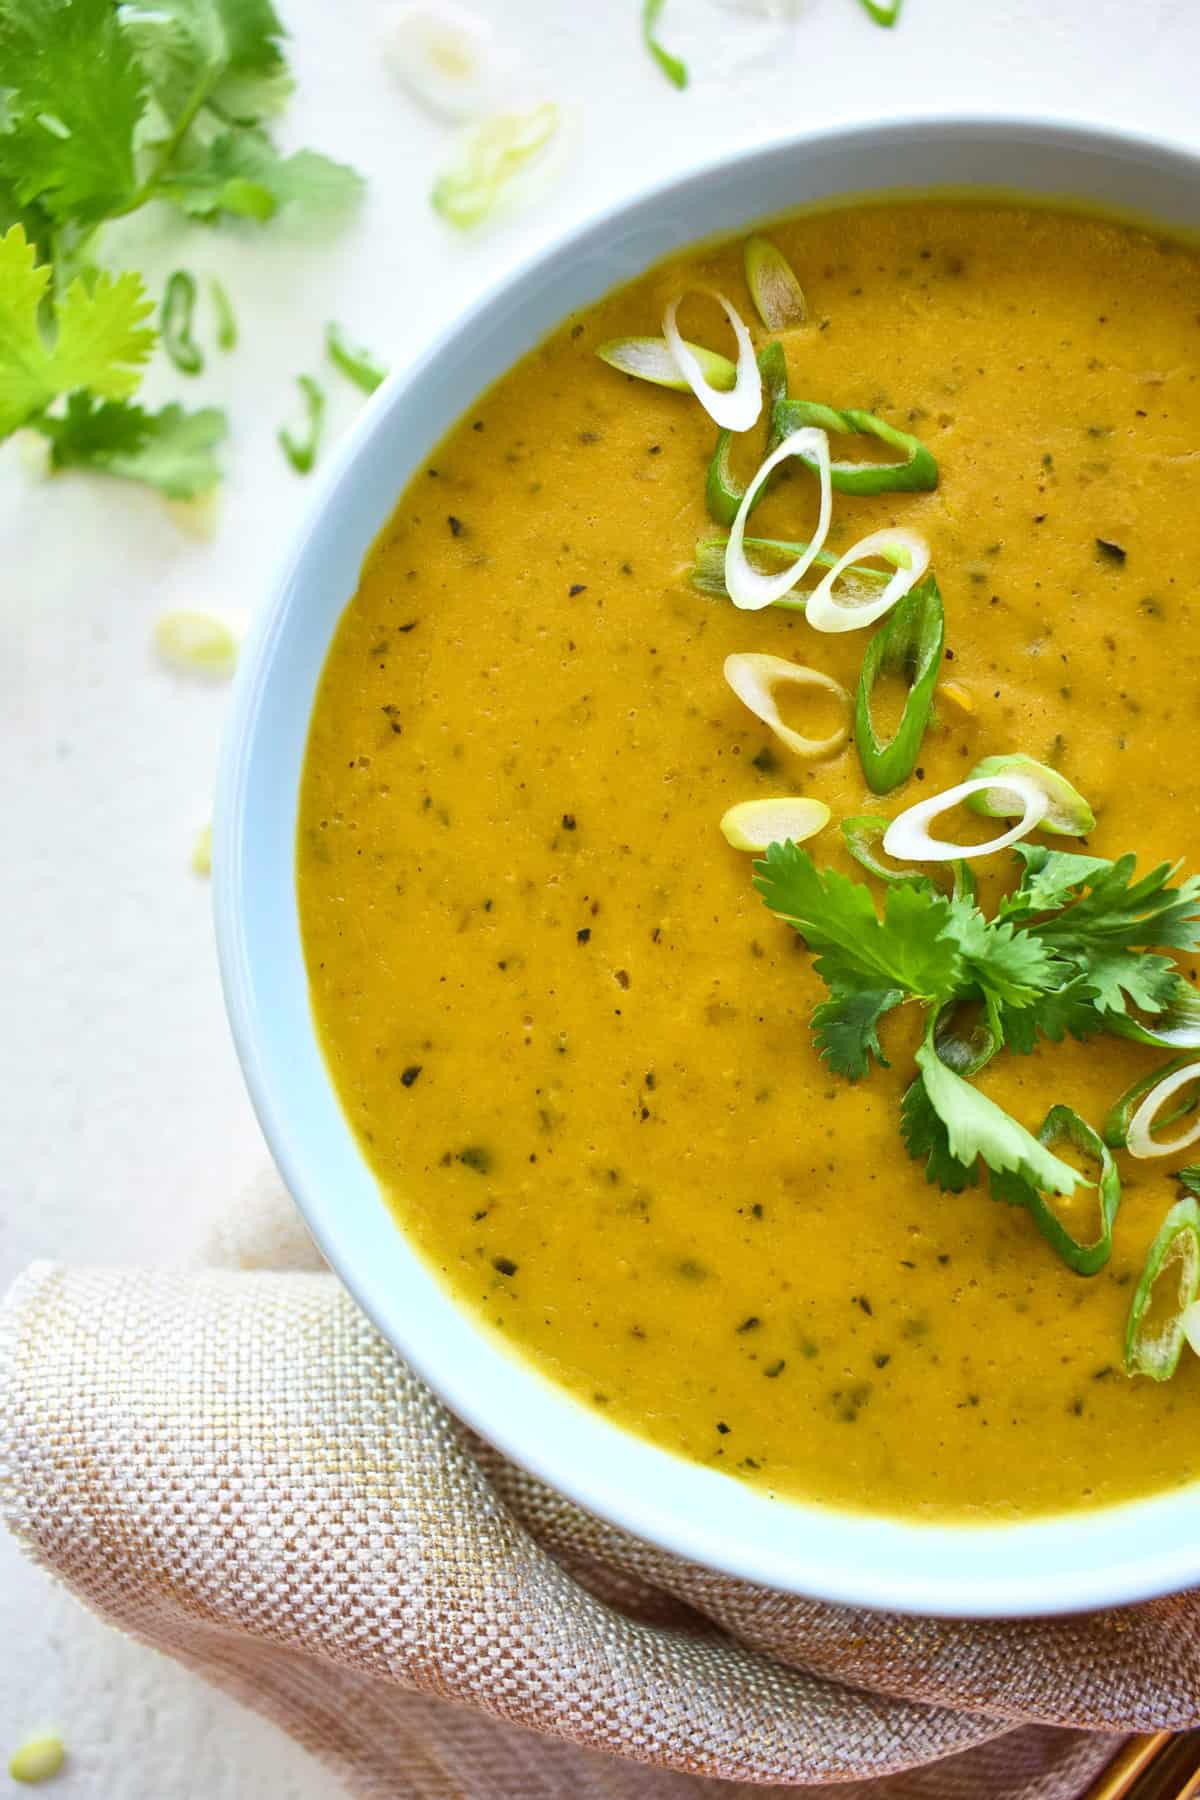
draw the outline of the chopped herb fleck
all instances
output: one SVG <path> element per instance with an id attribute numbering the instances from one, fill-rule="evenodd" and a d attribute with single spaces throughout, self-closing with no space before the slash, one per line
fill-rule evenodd
<path id="1" fill-rule="evenodd" d="M 1121 565 L 1125 563 L 1127 556 L 1126 550 L 1116 542 L 1097 537 L 1095 541 L 1097 549 L 1102 559 Z"/>
<path id="2" fill-rule="evenodd" d="M 500 1274 L 507 1277 L 511 1277 L 517 1273 L 518 1265 L 509 1258 L 502 1256 L 497 1256 L 492 1259 L 492 1267 Z"/>
<path id="3" fill-rule="evenodd" d="M 401 1083 L 406 1088 L 411 1088 L 422 1072 L 422 1065 L 414 1064 L 406 1067 L 401 1074 Z"/>

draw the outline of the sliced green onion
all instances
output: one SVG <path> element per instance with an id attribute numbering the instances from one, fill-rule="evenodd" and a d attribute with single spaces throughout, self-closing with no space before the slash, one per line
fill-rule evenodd
<path id="1" fill-rule="evenodd" d="M 192 337 L 193 316 L 197 297 L 196 280 L 188 270 L 178 269 L 170 275 L 166 283 L 160 314 L 160 331 L 164 348 L 175 367 L 185 374 L 196 375 L 204 368 L 204 355 Z"/>
<path id="2" fill-rule="evenodd" d="M 861 5 L 878 26 L 890 28 L 895 26 L 900 14 L 902 0 L 860 0 Z"/>
<path id="3" fill-rule="evenodd" d="M 65 1762 L 65 1749 L 62 1739 L 56 1735 L 48 1734 L 28 1740 L 14 1752 L 9 1762 L 8 1771 L 11 1778 L 19 1783 L 33 1785 L 53 1777 L 61 1771 Z"/>
<path id="4" fill-rule="evenodd" d="M 978 1000 L 951 1000 L 939 1010 L 934 1021 L 933 1042 L 938 1058 L 955 1073 L 965 1079 L 973 1078 L 990 1062 L 1002 1046 L 1002 1036 L 990 1021 Z"/>
<path id="5" fill-rule="evenodd" d="M 429 7 L 406 5 L 392 13 L 387 22 L 381 44 L 383 58 L 391 72 L 417 102 L 436 117 L 456 123 L 483 115 L 501 83 L 499 78 L 514 59 L 494 46 L 490 26 L 460 7 L 443 5 Z"/>
<path id="6" fill-rule="evenodd" d="M 937 582 L 930 576 L 902 598 L 869 644 L 860 673 L 856 700 L 855 737 L 864 776 L 873 793 L 888 793 L 908 779 L 915 765 L 930 717 L 944 646 L 944 611 Z M 889 674 L 901 675 L 909 685 L 898 729 L 884 744 L 877 736 L 871 710 L 871 697 L 878 677 Z"/>
<path id="7" fill-rule="evenodd" d="M 695 396 L 717 425 L 738 432 L 749 429 L 759 418 L 763 405 L 763 384 L 749 331 L 740 315 L 725 295 L 715 290 L 699 290 L 706 292 L 723 310 L 734 336 L 738 351 L 734 388 L 728 392 L 707 381 L 701 365 L 678 330 L 676 313 L 687 291 L 671 301 L 665 309 L 662 323 L 663 335 L 677 367 Z"/>
<path id="8" fill-rule="evenodd" d="M 871 815 L 858 815 L 842 821 L 841 827 L 848 851 L 855 860 L 869 872 L 890 885 L 924 883 L 931 879 L 928 873 L 914 866 L 890 867 L 881 860 L 875 846 L 880 844 L 891 822 L 887 817 Z"/>
<path id="9" fill-rule="evenodd" d="M 662 72 L 671 83 L 681 90 L 688 86 L 688 72 L 685 63 L 667 51 L 658 39 L 657 24 L 666 0 L 643 0 L 642 13 L 642 36 L 646 48 Z"/>
<path id="10" fill-rule="evenodd" d="M 231 675 L 236 665 L 245 630 L 244 622 L 234 615 L 198 608 L 178 608 L 161 613 L 153 628 L 152 641 L 158 656 L 170 666 L 182 672 L 224 677 Z"/>
<path id="11" fill-rule="evenodd" d="M 211 875 L 212 865 L 212 825 L 210 821 L 198 833 L 194 842 L 189 861 L 192 872 L 201 877 Z"/>
<path id="12" fill-rule="evenodd" d="M 288 427 L 282 427 L 278 433 L 278 441 L 293 469 L 300 474 L 307 474 L 314 466 L 319 446 L 324 415 L 325 399 L 323 390 L 313 378 L 306 374 L 296 378 L 305 402 L 307 418 L 307 434 L 302 439 L 295 436 Z"/>
<path id="13" fill-rule="evenodd" d="M 1195 1303 L 1200 1285 L 1200 1207 L 1190 1195 L 1173 1204 L 1151 1246 L 1134 1295 L 1126 1327 L 1125 1364 L 1128 1374 L 1142 1374 L 1160 1382 L 1174 1376 L 1184 1342 L 1184 1317 Z M 1155 1286 L 1174 1272 L 1178 1284 L 1172 1308 L 1166 1319 L 1154 1326 L 1150 1319 Z"/>
<path id="14" fill-rule="evenodd" d="M 1141 1160 L 1176 1154 L 1200 1139 L 1200 1119 L 1196 1120 L 1186 1131 L 1166 1140 L 1156 1139 L 1152 1134 L 1156 1124 L 1166 1123 L 1158 1117 L 1165 1106 L 1178 1092 L 1200 1081 L 1200 1060 L 1193 1058 L 1160 1077 L 1135 1107 L 1128 1121 L 1125 1145 L 1130 1155 Z M 1179 1114 L 1177 1110 L 1172 1116 L 1177 1119 Z"/>
<path id="15" fill-rule="evenodd" d="M 1135 1081 L 1116 1101 L 1107 1116 L 1102 1131 L 1103 1140 L 1113 1149 L 1126 1148 L 1130 1123 L 1140 1103 L 1162 1078 L 1184 1067 L 1200 1068 L 1194 1057 L 1178 1057 Z M 1174 1123 L 1194 1108 L 1196 1103 L 1195 1099 L 1180 1103 L 1158 1122 L 1162 1127 Z"/>
<path id="16" fill-rule="evenodd" d="M 228 352 L 236 347 L 238 335 L 236 317 L 226 289 L 217 278 L 211 276 L 209 284 L 210 293 L 217 322 L 216 329 L 216 339 L 219 349 Z"/>
<path id="17" fill-rule="evenodd" d="M 1112 1251 L 1113 1227 L 1121 1199 L 1120 1175 L 1107 1145 L 1088 1123 L 1067 1105 L 1056 1105 L 1049 1112 L 1038 1134 L 1038 1141 L 1051 1150 L 1065 1142 L 1098 1164 L 1100 1171 L 1097 1189 L 1099 1212 L 1098 1233 L 1090 1242 L 1082 1242 L 1066 1227 L 1039 1190 L 1023 1181 L 1005 1183 L 1009 1194 L 1018 1193 L 1041 1233 L 1073 1271 L 1084 1276 L 1094 1275 L 1109 1261 Z"/>
<path id="18" fill-rule="evenodd" d="M 649 336 L 630 336 L 610 340 L 597 347 L 596 355 L 620 372 L 680 392 L 691 391 L 664 338 Z M 721 354 L 684 339 L 686 347 L 700 368 L 710 386 L 727 392 L 734 387 L 737 376 L 736 366 Z"/>
<path id="19" fill-rule="evenodd" d="M 1200 993 L 1180 976 L 1176 984 L 1171 998 L 1160 1013 L 1153 1015 L 1142 1013 L 1106 1016 L 1106 1026 L 1109 1031 L 1133 1041 L 1161 1048 L 1185 1049 L 1200 1049 Z"/>
<path id="20" fill-rule="evenodd" d="M 1049 833 L 1079 837 L 1087 835 L 1095 826 L 1095 816 L 1091 808 L 1070 782 L 1052 768 L 1020 752 L 988 757 L 980 761 L 971 772 L 971 779 L 988 777 L 997 778 L 1013 773 L 1023 774 L 1044 788 L 1049 803 L 1041 828 Z M 984 790 L 972 796 L 968 802 L 972 810 L 986 817 L 1011 817 L 1017 809 L 1011 804 L 1010 789 L 998 785 L 994 790 Z"/>
<path id="21" fill-rule="evenodd" d="M 345 340 L 340 326 L 332 321 L 326 327 L 326 345 L 328 353 L 335 366 L 363 391 L 369 394 L 375 391 L 386 379 L 387 371 L 375 362 L 369 352 L 362 348 L 349 345 Z"/>
<path id="22" fill-rule="evenodd" d="M 988 785 L 990 781 L 966 781 L 917 803 L 893 819 L 884 837 L 883 846 L 886 853 L 900 861 L 965 861 L 996 853 L 1023 838 L 1041 822 L 1048 804 L 1044 790 L 1023 776 L 1013 775 L 1006 783 L 1024 803 L 1024 812 L 1017 824 L 1004 834 L 979 845 L 965 845 L 932 838 L 928 830 L 928 824 Z"/>
<path id="23" fill-rule="evenodd" d="M 740 610 L 759 610 L 778 601 L 792 590 L 822 550 L 828 531 L 832 512 L 828 439 L 822 431 L 805 428 L 785 438 L 760 466 L 747 489 L 733 524 L 726 548 L 725 579 L 728 595 Z M 806 549 L 787 567 L 776 574 L 765 574 L 752 568 L 744 553 L 745 526 L 759 491 L 774 469 L 794 455 L 809 464 L 810 457 L 815 460 L 820 482 L 820 508 L 816 530 Z"/>
<path id="24" fill-rule="evenodd" d="M 863 628 L 874 623 L 892 609 L 924 576 L 932 556 L 926 540 L 914 531 L 898 526 L 869 533 L 840 557 L 809 596 L 806 608 L 807 623 L 823 633 L 839 633 Z M 898 566 L 878 595 L 848 603 L 833 596 L 836 584 L 845 572 L 857 564 L 858 558 L 879 556 Z"/>
<path id="25" fill-rule="evenodd" d="M 804 426 L 819 428 L 829 435 L 864 435 L 873 437 L 905 453 L 903 462 L 886 463 L 834 461 L 831 465 L 832 484 L 837 491 L 860 495 L 874 495 L 895 491 L 928 491 L 937 487 L 938 471 L 935 459 L 919 439 L 892 426 L 870 412 L 859 409 L 838 410 L 817 402 L 787 399 L 776 406 L 775 431 L 780 438 Z"/>
<path id="26" fill-rule="evenodd" d="M 706 479 L 706 503 L 710 516 L 719 524 L 731 527 L 746 490 L 729 468 L 729 452 L 735 433 L 724 427 L 719 433 Z M 757 362 L 767 401 L 768 432 L 767 453 L 774 448 L 771 423 L 776 400 L 787 393 L 788 377 L 786 361 L 782 347 L 777 341 L 772 341 L 759 352 Z M 755 504 L 765 496 L 768 483 L 759 489 Z"/>
<path id="27" fill-rule="evenodd" d="M 552 102 L 546 102 L 525 112 L 503 112 L 481 122 L 463 138 L 457 161 L 436 178 L 431 195 L 432 208 L 449 223 L 460 229 L 472 228 L 493 212 L 507 187 L 540 157 L 560 129 L 560 109 Z"/>
<path id="28" fill-rule="evenodd" d="M 848 723 L 826 738 L 820 740 L 807 738 L 785 724 L 780 716 L 775 696 L 778 689 L 788 687 L 801 690 L 817 688 L 838 698 L 849 713 L 850 697 L 840 684 L 820 671 L 766 653 L 737 653 L 727 656 L 724 665 L 725 679 L 734 693 L 750 711 L 772 730 L 779 739 L 799 756 L 814 761 L 833 755 L 843 747 L 849 735 Z"/>
<path id="29" fill-rule="evenodd" d="M 725 576 L 725 565 L 728 536 L 714 536 L 697 542 L 695 554 L 696 559 L 690 575 L 691 584 L 700 592 L 728 598 Z M 810 549 L 809 543 L 748 537 L 743 540 L 744 551 L 754 554 L 757 561 L 772 566 L 763 572 L 772 572 L 793 563 Z M 848 585 L 847 577 L 864 592 L 878 591 L 890 577 L 884 571 L 863 563 L 843 573 L 843 581 Z M 804 611 L 808 594 L 794 589 L 771 603 L 781 610 Z M 812 556 L 812 569 L 830 569 L 838 559 L 833 552 L 819 550 Z"/>
<path id="30" fill-rule="evenodd" d="M 756 309 L 765 328 L 772 331 L 788 330 L 805 323 L 808 315 L 805 295 L 790 263 L 774 243 L 759 234 L 747 239 L 744 248 L 744 264 L 747 283 Z"/>
<path id="31" fill-rule="evenodd" d="M 728 843 L 735 849 L 762 855 L 771 843 L 788 841 L 799 843 L 821 831 L 830 822 L 830 808 L 822 802 L 804 797 L 782 797 L 750 800 L 735 804 L 726 810 L 720 822 L 720 828 Z"/>

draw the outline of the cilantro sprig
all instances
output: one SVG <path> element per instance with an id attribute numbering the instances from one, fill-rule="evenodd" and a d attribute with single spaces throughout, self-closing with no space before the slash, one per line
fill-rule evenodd
<path id="1" fill-rule="evenodd" d="M 911 1156 L 925 1162 L 928 1180 L 954 1192 L 974 1184 L 985 1167 L 996 1196 L 1010 1201 L 1044 1193 L 1070 1195 L 1084 1178 L 968 1079 L 1004 1047 L 1028 1053 L 1040 1039 L 1087 1038 L 1101 1031 L 1125 1032 L 1140 1019 L 1179 1005 L 1179 990 L 1196 997 L 1164 950 L 1200 948 L 1200 878 L 1171 885 L 1177 869 L 1164 864 L 1138 879 L 1134 856 L 1108 860 L 1020 844 L 1021 880 L 989 918 L 967 892 L 948 898 L 921 876 L 887 886 L 880 913 L 868 883 L 816 866 L 809 852 L 789 842 L 772 844 L 755 867 L 754 884 L 769 909 L 801 933 L 830 992 L 812 1014 L 814 1041 L 827 1066 L 853 1082 L 869 1074 L 872 1062 L 885 1063 L 878 1027 L 885 1014 L 908 1002 L 921 1006 L 927 1019 L 914 1076 L 901 1105 L 901 1133 Z M 956 1056 L 943 1040 L 958 1010 L 981 1018 L 969 1055 Z"/>
<path id="2" fill-rule="evenodd" d="M 187 414 L 177 404 L 146 412 L 132 400 L 159 335 L 151 322 L 154 305 L 138 272 L 108 273 L 98 266 L 102 228 L 158 201 L 208 224 L 227 218 L 265 222 L 286 208 L 329 216 L 356 200 L 362 183 L 353 170 L 309 150 L 283 155 L 270 140 L 269 124 L 291 93 L 281 21 L 267 0 L 0 0 L 0 439 L 27 425 L 50 440 L 52 467 L 89 467 L 141 481 L 184 499 L 207 492 L 220 477 L 214 449 L 227 428 L 224 415 L 211 407 Z"/>

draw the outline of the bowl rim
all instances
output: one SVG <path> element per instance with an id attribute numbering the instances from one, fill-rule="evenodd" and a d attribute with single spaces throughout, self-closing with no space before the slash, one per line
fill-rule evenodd
<path id="1" fill-rule="evenodd" d="M 223 738 L 214 815 L 213 904 L 219 966 L 227 1013 L 249 1095 L 271 1153 L 317 1244 L 343 1287 L 408 1364 L 462 1421 L 520 1466 L 601 1520 L 663 1551 L 728 1576 L 805 1598 L 905 1613 L 959 1618 L 1048 1615 L 1140 1600 L 1200 1583 L 1198 1485 L 1095 1510 L 987 1525 L 890 1519 L 785 1498 L 763 1500 L 793 1522 L 796 1542 L 832 1533 L 840 1554 L 825 1562 L 813 1549 L 781 1553 L 777 1545 L 734 1537 L 711 1518 L 727 1509 L 729 1478 L 659 1448 L 594 1413 L 505 1346 L 454 1302 L 480 1364 L 495 1356 L 542 1424 L 553 1419 L 559 1429 L 541 1432 L 517 1421 L 517 1406 L 500 1415 L 479 1400 L 475 1364 L 454 1362 L 434 1341 L 442 1327 L 404 1313 L 398 1294 L 346 1249 L 344 1216 L 322 1185 L 320 1162 L 289 1091 L 287 1057 L 265 1052 L 270 1033 L 255 991 L 255 960 L 263 945 L 247 928 L 247 792 L 272 665 L 305 579 L 319 525 L 344 502 L 348 485 L 405 399 L 482 319 L 562 259 L 576 255 L 643 209 L 667 207 L 707 180 L 818 146 L 882 148 L 899 136 L 933 132 L 986 144 L 1012 139 L 1173 166 L 1200 191 L 1200 154 L 1172 141 L 1081 119 L 1026 113 L 929 111 L 787 132 L 722 152 L 592 211 L 506 268 L 408 364 L 388 376 L 322 470 L 269 598 L 254 620 L 239 666 Z M 414 1266 L 448 1303 L 449 1295 L 389 1214 L 398 1261 L 418 1286 Z M 662 1487 L 671 1488 L 668 1465 L 679 1465 L 686 1486 L 713 1499 L 682 1519 Z M 980 1566 L 964 1578 L 956 1555 L 948 1575 L 940 1567 L 952 1544 L 976 1546 Z M 624 1448 L 613 1460 L 639 1464 L 643 1483 L 612 1475 L 604 1456 L 618 1438 Z M 830 192 L 829 204 L 861 198 L 860 188 Z M 354 1145 L 382 1211 L 387 1209 L 358 1145 Z M 594 1458 L 582 1473 L 573 1458 L 582 1445 Z M 423 439 L 426 451 L 452 426 L 450 422 Z M 1073 1543 L 1079 1555 L 1059 1567 L 1060 1554 Z M 307 1023 L 318 1058 L 321 1054 L 310 1013 Z"/>

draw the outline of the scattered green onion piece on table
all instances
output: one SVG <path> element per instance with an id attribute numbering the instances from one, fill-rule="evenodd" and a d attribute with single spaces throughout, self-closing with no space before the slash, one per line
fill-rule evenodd
<path id="1" fill-rule="evenodd" d="M 988 757 L 979 762 L 971 772 L 971 780 L 990 776 L 998 779 L 1012 773 L 1025 775 L 1045 789 L 1049 803 L 1041 825 L 1042 830 L 1057 835 L 1084 837 L 1095 827 L 1095 815 L 1086 801 L 1066 779 L 1054 769 L 1020 752 Z M 995 791 L 983 790 L 971 796 L 967 803 L 972 810 L 988 818 L 1013 816 L 1016 810 L 1006 796 L 1011 792 L 998 784 Z"/>
<path id="2" fill-rule="evenodd" d="M 808 315 L 805 295 L 790 263 L 774 243 L 759 234 L 746 240 L 744 248 L 744 264 L 747 282 L 756 309 L 765 328 L 774 331 L 786 330 L 805 324 Z"/>
<path id="3" fill-rule="evenodd" d="M 1196 1067 L 1200 1073 L 1200 1066 L 1192 1055 L 1176 1058 L 1134 1082 L 1116 1101 L 1107 1116 L 1101 1134 L 1106 1144 L 1115 1149 L 1126 1148 L 1130 1122 L 1140 1103 L 1163 1078 L 1184 1067 Z M 1195 1098 L 1180 1103 L 1160 1120 L 1160 1125 L 1165 1126 L 1174 1123 L 1195 1108 Z"/>
<path id="4" fill-rule="evenodd" d="M 662 72 L 673 85 L 682 90 L 688 86 L 688 71 L 684 62 L 667 51 L 657 38 L 657 25 L 666 0 L 643 0 L 641 21 L 643 41 L 646 48 Z"/>
<path id="5" fill-rule="evenodd" d="M 296 378 L 305 402 L 307 418 L 307 435 L 300 439 L 286 426 L 278 431 L 278 440 L 292 468 L 299 474 L 308 474 L 316 462 L 324 416 L 325 402 L 324 392 L 316 381 L 306 374 Z"/>
<path id="6" fill-rule="evenodd" d="M 184 374 L 198 375 L 204 368 L 203 353 L 192 337 L 193 319 L 197 296 L 197 284 L 190 271 L 178 269 L 168 277 L 160 312 L 160 329 L 163 346 L 174 366 Z"/>
<path id="7" fill-rule="evenodd" d="M 1174 1376 L 1185 1339 L 1183 1319 L 1195 1302 L 1200 1284 L 1200 1207 L 1190 1194 L 1172 1206 L 1151 1246 L 1134 1295 L 1127 1322 L 1125 1342 L 1125 1368 L 1130 1375 L 1142 1374 L 1160 1382 Z M 1174 1304 L 1165 1318 L 1156 1323 L 1151 1320 L 1155 1287 L 1174 1273 L 1178 1284 Z"/>
<path id="8" fill-rule="evenodd" d="M 153 645 L 158 656 L 171 667 L 182 672 L 227 677 L 233 673 L 245 633 L 243 623 L 225 614 L 201 608 L 177 608 L 161 613 L 153 628 Z"/>
<path id="9" fill-rule="evenodd" d="M 900 861 L 966 861 L 995 853 L 1018 841 L 1038 826 L 1048 803 L 1044 790 L 1023 776 L 1011 776 L 1010 781 L 1014 792 L 1024 801 L 1025 811 L 1018 823 L 1005 833 L 980 845 L 965 845 L 932 838 L 928 830 L 929 823 L 952 809 L 988 783 L 965 781 L 915 804 L 892 820 L 884 839 L 885 852 Z"/>
<path id="10" fill-rule="evenodd" d="M 806 619 L 811 628 L 826 634 L 862 629 L 878 621 L 904 598 L 922 579 L 932 557 L 926 540 L 908 528 L 896 527 L 870 532 L 843 554 L 812 591 L 806 604 Z M 858 566 L 857 559 L 875 556 L 892 563 L 896 569 L 880 592 L 863 597 L 856 594 L 853 580 L 848 585 L 853 596 L 850 601 L 834 597 L 839 581 Z"/>
<path id="11" fill-rule="evenodd" d="M 816 761 L 834 754 L 844 745 L 850 732 L 847 724 L 823 739 L 806 738 L 782 721 L 775 695 L 778 688 L 789 687 L 802 690 L 817 689 L 840 700 L 848 714 L 851 698 L 842 686 L 823 672 L 766 653 L 737 653 L 726 657 L 724 665 L 725 680 L 739 700 L 794 753 L 810 761 Z"/>
<path id="12" fill-rule="evenodd" d="M 1028 1210 L 1040 1232 L 1074 1273 L 1091 1277 L 1109 1262 L 1112 1250 L 1113 1226 L 1121 1200 L 1120 1176 L 1109 1149 L 1092 1127 L 1067 1105 L 1053 1106 L 1039 1132 L 1039 1141 L 1050 1150 L 1065 1142 L 1098 1164 L 1099 1231 L 1091 1242 L 1082 1242 L 1074 1236 L 1038 1190 L 1026 1182 L 1011 1184 L 1005 1198 L 1019 1197 Z"/>
<path id="13" fill-rule="evenodd" d="M 236 317 L 228 294 L 222 283 L 215 277 L 210 279 L 210 292 L 217 321 L 216 340 L 219 348 L 224 351 L 231 351 L 236 347 L 238 336 Z"/>
<path id="14" fill-rule="evenodd" d="M 860 0 L 861 5 L 877 25 L 889 28 L 894 27 L 899 17 L 902 0 Z"/>
<path id="15" fill-rule="evenodd" d="M 663 336 L 679 370 L 695 397 L 718 426 L 741 432 L 755 424 L 763 409 L 763 382 L 749 331 L 737 310 L 725 295 L 716 290 L 703 290 L 720 306 L 733 333 L 738 350 L 734 387 L 728 391 L 707 382 L 702 365 L 693 355 L 677 326 L 678 310 L 687 290 L 668 303 L 663 316 Z"/>
<path id="16" fill-rule="evenodd" d="M 831 465 L 831 482 L 837 491 L 859 495 L 871 495 L 899 491 L 930 491 L 938 485 L 938 469 L 933 455 L 919 439 L 892 426 L 870 412 L 859 409 L 839 410 L 817 402 L 787 399 L 777 404 L 774 433 L 781 438 L 806 425 L 818 428 L 830 435 L 869 435 L 904 453 L 903 462 L 887 463 L 834 461 Z"/>
<path id="17" fill-rule="evenodd" d="M 1125 1146 L 1130 1155 L 1142 1161 L 1180 1153 L 1200 1138 L 1200 1119 L 1195 1120 L 1185 1132 L 1165 1141 L 1154 1136 L 1155 1127 L 1167 1123 L 1160 1115 L 1165 1106 L 1179 1093 L 1200 1081 L 1200 1059 L 1192 1058 L 1179 1062 L 1167 1073 L 1160 1071 L 1159 1078 L 1133 1109 L 1127 1123 Z M 1177 1120 L 1181 1116 L 1177 1107 L 1170 1117 Z"/>
<path id="18" fill-rule="evenodd" d="M 855 739 L 865 779 L 874 793 L 888 793 L 908 779 L 916 764 L 930 716 L 944 648 L 944 610 L 936 580 L 930 576 L 901 599 L 869 644 L 860 672 L 855 711 Z M 887 742 L 881 741 L 875 729 L 871 708 L 872 693 L 880 675 L 900 674 L 909 684 L 899 726 Z"/>
<path id="19" fill-rule="evenodd" d="M 789 841 L 798 843 L 812 837 L 827 825 L 831 815 L 828 805 L 810 798 L 789 796 L 748 800 L 727 808 L 720 822 L 722 833 L 733 848 L 757 854 L 763 854 L 771 843 Z"/>
<path id="20" fill-rule="evenodd" d="M 631 336 L 609 340 L 596 348 L 596 355 L 622 373 L 680 392 L 691 392 L 689 384 L 680 370 L 664 337 Z M 687 340 L 683 340 L 711 386 L 726 392 L 734 387 L 737 377 L 736 366 L 724 356 Z"/>
<path id="21" fill-rule="evenodd" d="M 435 179 L 430 202 L 438 215 L 459 229 L 468 229 L 482 222 L 496 207 L 505 189 L 543 153 L 559 129 L 560 113 L 554 102 L 546 102 L 525 112 L 502 112 L 472 128 L 462 143 L 458 160 Z"/>
<path id="22" fill-rule="evenodd" d="M 719 524 L 731 527 L 745 493 L 745 487 L 729 468 L 729 452 L 735 433 L 724 427 L 719 432 L 706 479 L 706 502 L 709 515 Z M 774 410 L 777 400 L 786 396 L 788 381 L 786 361 L 782 347 L 777 341 L 772 341 L 759 352 L 757 362 L 766 398 L 768 425 L 767 454 L 774 448 L 773 433 Z M 770 483 L 763 483 L 756 496 L 755 505 L 765 496 Z"/>
<path id="23" fill-rule="evenodd" d="M 48 1734 L 27 1741 L 14 1752 L 9 1762 L 8 1773 L 13 1780 L 23 1784 L 33 1785 L 52 1778 L 62 1770 L 65 1762 L 65 1749 L 62 1739 L 56 1735 Z"/>
<path id="24" fill-rule="evenodd" d="M 728 538 L 724 535 L 697 541 L 694 564 L 690 576 L 692 586 L 701 592 L 720 597 L 729 597 L 724 575 Z M 746 537 L 743 541 L 744 552 L 752 553 L 758 562 L 772 565 L 766 572 L 771 572 L 790 565 L 809 551 L 810 543 Z M 880 589 L 890 577 L 885 571 L 863 564 L 844 572 L 863 590 Z M 807 601 L 807 593 L 793 589 L 771 603 L 781 610 L 803 611 Z M 811 568 L 825 570 L 832 568 L 838 560 L 834 553 L 819 549 L 811 559 Z"/>
<path id="25" fill-rule="evenodd" d="M 725 554 L 725 582 L 728 595 L 738 609 L 756 611 L 776 602 L 792 591 L 822 550 L 832 517 L 832 492 L 830 480 L 828 440 L 824 432 L 804 427 L 784 439 L 762 463 L 748 487 L 730 531 Z M 794 455 L 811 467 L 810 456 L 815 463 L 820 481 L 819 514 L 813 537 L 793 563 L 777 573 L 767 574 L 753 568 L 745 555 L 744 536 L 746 523 L 760 489 L 777 467 Z"/>
<path id="26" fill-rule="evenodd" d="M 855 860 L 870 873 L 890 885 L 929 882 L 929 873 L 914 866 L 902 867 L 890 867 L 882 861 L 876 848 L 881 842 L 891 822 L 887 817 L 871 815 L 858 815 L 842 820 L 841 829 L 848 851 Z"/>
<path id="27" fill-rule="evenodd" d="M 365 393 L 374 393 L 386 378 L 387 371 L 379 365 L 365 349 L 347 344 L 339 325 L 331 321 L 326 328 L 326 345 L 328 353 L 335 366 Z"/>

